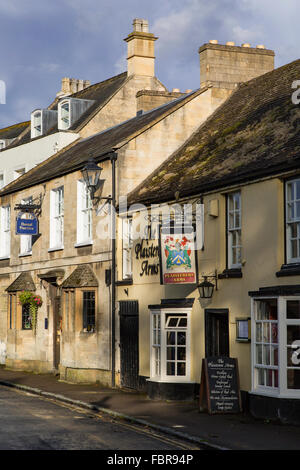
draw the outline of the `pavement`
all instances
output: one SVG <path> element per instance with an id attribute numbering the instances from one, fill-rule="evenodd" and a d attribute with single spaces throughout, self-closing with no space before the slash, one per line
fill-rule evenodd
<path id="1" fill-rule="evenodd" d="M 300 427 L 280 424 L 256 419 L 246 412 L 233 415 L 211 415 L 199 412 L 197 402 L 185 402 L 157 401 L 151 400 L 144 394 L 133 391 L 105 388 L 97 384 L 73 384 L 62 381 L 58 377 L 48 374 L 38 374 L 12 370 L 0 367 L 0 385 L 3 385 L 16 388 L 59 401 L 65 402 L 104 413 L 108 413 L 113 417 L 144 425 L 164 433 L 189 440 L 191 442 L 204 445 L 212 450 L 300 450 Z"/>

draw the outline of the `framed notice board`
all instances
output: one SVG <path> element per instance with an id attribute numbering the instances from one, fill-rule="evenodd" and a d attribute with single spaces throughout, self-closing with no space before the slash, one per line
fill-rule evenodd
<path id="1" fill-rule="evenodd" d="M 238 362 L 236 358 L 222 357 L 209 357 L 202 360 L 202 368 L 199 401 L 199 411 L 208 411 L 209 414 L 224 413 L 238 413 L 242 412 L 240 389 L 238 367 Z"/>

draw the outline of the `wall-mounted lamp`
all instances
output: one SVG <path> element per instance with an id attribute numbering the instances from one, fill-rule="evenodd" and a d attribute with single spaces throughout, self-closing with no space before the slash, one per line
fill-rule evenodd
<path id="1" fill-rule="evenodd" d="M 218 290 L 217 287 L 217 272 L 216 270 L 214 275 L 203 275 L 203 281 L 197 286 L 199 291 L 200 297 L 200 299 L 211 299 L 215 288 Z M 215 284 L 212 283 L 208 281 L 208 278 L 211 278 L 215 280 Z"/>
<path id="2" fill-rule="evenodd" d="M 104 180 L 100 180 L 100 176 L 102 171 L 102 168 L 97 165 L 93 157 L 89 157 L 87 164 L 82 168 L 81 172 L 83 176 L 86 185 L 90 193 L 92 199 L 95 199 L 95 193 L 97 189 L 101 186 L 101 182 L 104 183 Z"/>

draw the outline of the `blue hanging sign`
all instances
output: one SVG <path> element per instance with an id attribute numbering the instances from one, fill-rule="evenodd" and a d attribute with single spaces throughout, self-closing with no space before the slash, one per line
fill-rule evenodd
<path id="1" fill-rule="evenodd" d="M 24 217 L 24 213 L 22 213 L 17 216 L 16 223 L 16 234 L 19 235 L 38 235 L 38 221 L 37 217 L 33 214 L 31 212 L 30 217 L 31 218 L 22 218 L 23 215 Z"/>

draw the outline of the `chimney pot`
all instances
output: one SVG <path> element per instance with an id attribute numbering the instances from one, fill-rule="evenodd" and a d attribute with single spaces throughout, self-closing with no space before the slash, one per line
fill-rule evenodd
<path id="1" fill-rule="evenodd" d="M 172 92 L 176 93 L 174 92 L 180 92 L 180 89 L 176 88 L 173 88 L 172 91 Z"/>
<path id="2" fill-rule="evenodd" d="M 256 48 L 259 49 L 265 49 L 265 46 L 263 45 L 257 45 Z"/>
<path id="3" fill-rule="evenodd" d="M 186 89 L 186 93 L 188 93 L 192 92 L 192 89 Z"/>
<path id="4" fill-rule="evenodd" d="M 218 44 L 218 40 L 213 39 L 215 40 L 210 40 L 209 43 L 214 44 Z"/>
<path id="5" fill-rule="evenodd" d="M 149 32 L 149 27 L 148 20 L 135 18 L 133 22 L 133 31 L 136 32 Z"/>
<path id="6" fill-rule="evenodd" d="M 248 47 L 248 48 L 252 46 L 248 43 L 244 43 L 243 42 L 242 47 Z"/>
<path id="7" fill-rule="evenodd" d="M 227 44 L 225 45 L 230 46 L 235 46 L 235 42 L 231 41 L 229 41 L 225 43 Z"/>

